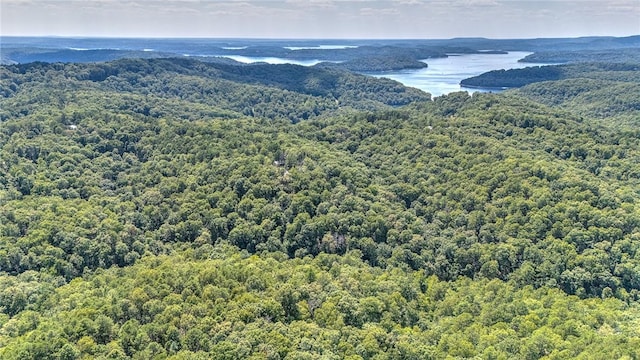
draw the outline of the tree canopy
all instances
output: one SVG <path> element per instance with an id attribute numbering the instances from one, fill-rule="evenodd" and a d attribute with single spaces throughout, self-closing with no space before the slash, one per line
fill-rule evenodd
<path id="1" fill-rule="evenodd" d="M 640 152 L 636 82 L 615 80 L 624 72 L 637 77 L 637 69 L 584 65 L 571 71 L 598 76 L 537 83 L 504 94 L 454 93 L 436 98 L 394 82 L 336 70 L 285 65 L 239 65 L 180 59 L 122 60 L 100 64 L 26 64 L 0 67 L 0 357 L 9 359 L 112 358 L 290 358 L 415 359 L 434 358 L 575 358 L 640 356 L 638 305 L 640 298 Z"/>

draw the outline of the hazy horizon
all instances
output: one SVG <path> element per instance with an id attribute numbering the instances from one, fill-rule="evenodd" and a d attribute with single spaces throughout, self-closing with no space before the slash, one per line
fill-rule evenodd
<path id="1" fill-rule="evenodd" d="M 175 39 L 196 40 L 235 40 L 250 41 L 254 40 L 259 41 L 351 41 L 427 41 L 432 40 L 437 41 L 441 40 L 472 39 L 499 40 L 524 40 L 547 39 L 568 39 L 591 38 L 619 38 L 640 37 L 640 34 L 625 35 L 621 36 L 607 35 L 592 35 L 576 36 L 554 37 L 501 37 L 503 38 L 491 37 L 463 36 L 447 38 L 395 38 L 391 37 L 383 38 L 333 38 L 311 37 L 302 38 L 286 37 L 230 37 L 226 36 L 222 37 L 210 36 L 147 36 L 125 35 L 120 36 L 84 35 L 6 35 L 0 34 L 0 38 L 29 38 L 92 39 L 141 39 L 160 40 L 164 39 L 171 40 Z"/>
<path id="2" fill-rule="evenodd" d="M 114 0 L 3 0 L 0 4 L 1 36 L 40 37 L 111 38 L 169 38 L 280 39 L 302 40 L 310 39 L 351 40 L 386 39 L 442 39 L 480 37 L 492 39 L 569 38 L 595 36 L 625 37 L 640 34 L 640 0 L 593 1 L 589 0 L 548 0 L 544 1 L 518 0 L 325 0 L 171 0 L 167 1 L 147 0 L 132 1 Z"/>

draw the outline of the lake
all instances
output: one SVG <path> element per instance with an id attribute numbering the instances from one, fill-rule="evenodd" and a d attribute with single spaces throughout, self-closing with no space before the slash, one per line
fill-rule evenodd
<path id="1" fill-rule="evenodd" d="M 541 65 L 528 63 L 518 63 L 518 60 L 532 53 L 528 52 L 510 52 L 506 54 L 488 54 L 452 55 L 447 58 L 441 58 L 422 60 L 428 64 L 428 68 L 413 70 L 392 71 L 383 73 L 370 73 L 369 75 L 389 78 L 400 82 L 407 86 L 414 87 L 430 93 L 434 96 L 438 96 L 452 92 L 460 91 L 481 92 L 491 91 L 495 92 L 497 90 L 469 89 L 462 88 L 459 84 L 461 80 L 493 70 L 520 68 Z"/>
<path id="2" fill-rule="evenodd" d="M 238 55 L 225 55 L 224 57 L 232 59 L 239 62 L 245 63 L 249 63 L 262 62 L 272 64 L 293 64 L 305 66 L 312 66 L 317 64 L 322 61 L 316 59 L 312 60 L 298 60 L 282 58 L 274 57 L 250 57 Z"/>
<path id="3" fill-rule="evenodd" d="M 446 58 L 438 58 L 421 60 L 428 64 L 428 68 L 391 71 L 380 73 L 365 73 L 368 75 L 393 79 L 407 86 L 414 87 L 430 93 L 434 96 L 438 96 L 456 91 L 487 92 L 498 92 L 494 89 L 463 89 L 459 84 L 461 80 L 493 70 L 520 68 L 542 65 L 541 64 L 521 63 L 517 61 L 532 53 L 517 51 L 506 54 L 467 54 L 457 55 L 453 54 Z M 321 61 L 313 60 L 301 61 L 283 58 L 269 57 L 252 57 L 228 55 L 226 57 L 245 63 L 260 62 L 275 64 L 289 63 L 306 66 L 313 66 Z"/>
<path id="4" fill-rule="evenodd" d="M 381 46 L 385 43 L 361 41 L 355 42 L 322 41 L 308 40 L 303 41 L 283 40 L 191 39 L 115 39 L 89 38 L 85 39 L 63 38 L 2 38 L 1 46 L 13 46 L 18 49 L 27 48 L 40 48 L 48 50 L 41 53 L 28 50 L 16 61 L 64 61 L 97 61 L 84 54 L 89 50 L 103 50 L 110 49 L 114 52 L 123 51 L 161 52 L 168 56 L 172 54 L 181 54 L 185 56 L 223 56 L 244 63 L 263 62 L 273 64 L 294 64 L 306 66 L 315 65 L 328 57 L 322 56 L 299 59 L 286 58 L 286 52 L 308 50 L 326 50 L 353 49 L 363 46 Z M 428 68 L 371 73 L 367 74 L 377 77 L 384 77 L 398 81 L 405 85 L 417 88 L 437 96 L 460 90 L 475 92 L 483 89 L 465 89 L 460 87 L 461 80 L 493 70 L 520 68 L 542 64 L 521 63 L 517 61 L 532 53 L 523 51 L 514 51 L 507 54 L 451 54 L 446 58 L 433 58 L 421 60 L 428 64 Z M 52 53 L 49 49 L 66 49 L 72 51 L 59 54 Z M 256 47 L 257 51 L 246 51 L 252 47 Z M 387 44 L 393 45 L 399 43 L 391 41 Z M 284 54 L 278 48 L 287 50 Z M 262 53 L 262 58 L 254 55 Z"/>
<path id="5" fill-rule="evenodd" d="M 404 45 L 420 42 L 412 41 L 399 41 L 361 40 L 348 42 L 324 40 L 286 40 L 192 39 L 117 39 L 95 38 L 78 39 L 72 38 L 22 38 L 0 37 L 0 47 L 18 49 L 16 62 L 44 61 L 65 62 L 108 61 L 109 57 L 102 59 L 98 55 L 97 59 L 87 55 L 87 50 L 111 50 L 116 54 L 120 51 L 140 51 L 144 53 L 160 52 L 167 56 L 180 56 L 224 56 L 243 63 L 262 62 L 277 64 L 289 63 L 306 66 L 313 66 L 325 59 L 337 59 L 337 57 L 318 53 L 317 59 L 311 51 L 309 58 L 292 56 L 299 59 L 286 58 L 288 53 L 294 51 L 356 49 L 362 46 L 372 47 Z M 531 53 L 523 51 L 516 51 L 505 54 L 451 54 L 446 58 L 432 58 L 421 60 L 428 64 L 428 68 L 372 73 L 367 74 L 377 77 L 386 77 L 400 82 L 404 85 L 417 88 L 437 96 L 466 89 L 461 88 L 459 84 L 461 80 L 493 70 L 520 68 L 541 64 L 517 63 L 521 59 Z M 42 48 L 43 52 L 34 52 L 33 48 Z M 467 90 L 472 92 L 484 90 L 475 88 Z M 65 50 L 58 54 L 50 49 Z M 371 56 L 371 52 L 365 52 L 363 56 Z M 27 52 L 20 49 L 29 48 Z M 437 45 L 432 40 L 431 45 Z M 141 55 L 135 52 L 134 56 Z"/>

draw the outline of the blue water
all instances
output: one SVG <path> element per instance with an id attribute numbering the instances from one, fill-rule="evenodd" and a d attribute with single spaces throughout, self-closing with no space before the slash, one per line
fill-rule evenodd
<path id="1" fill-rule="evenodd" d="M 452 56 L 445 58 L 422 60 L 428 64 L 428 68 L 413 70 L 407 70 L 370 74 L 377 77 L 386 77 L 400 82 L 407 86 L 414 87 L 430 93 L 434 96 L 438 96 L 457 91 L 483 92 L 496 90 L 468 89 L 462 88 L 459 84 L 461 80 L 493 70 L 520 68 L 531 66 L 534 64 L 518 63 L 518 60 L 530 54 L 530 52 L 511 52 L 507 54 L 479 54 Z"/>
<path id="2" fill-rule="evenodd" d="M 317 45 L 312 46 L 284 46 L 285 49 L 294 50 L 304 50 L 308 49 L 325 50 L 334 50 L 341 49 L 356 48 L 359 46 L 355 45 Z"/>
<path id="3" fill-rule="evenodd" d="M 497 91 L 493 89 L 469 89 L 463 88 L 459 85 L 461 80 L 493 70 L 521 68 L 535 65 L 526 63 L 521 63 L 517 61 L 532 53 L 528 52 L 510 52 L 506 54 L 476 54 L 454 55 L 444 58 L 426 59 L 422 61 L 428 64 L 427 68 L 420 69 L 402 70 L 377 73 L 367 73 L 367 75 L 392 79 L 410 87 L 414 87 L 437 96 L 459 91 L 480 92 Z M 312 66 L 320 62 L 320 60 L 297 60 L 273 57 L 251 57 L 231 55 L 226 57 L 245 63 L 262 62 L 273 64 L 279 64 L 288 63 L 306 66 Z"/>
<path id="4" fill-rule="evenodd" d="M 249 56 L 245 50 L 254 46 L 261 47 L 288 49 L 290 51 L 310 49 L 323 50 L 349 49 L 365 45 L 379 46 L 387 44 L 391 45 L 403 43 L 402 41 L 378 41 L 296 40 L 214 39 L 118 39 L 96 38 L 22 38 L 0 37 L 0 48 L 19 48 L 70 49 L 79 52 L 96 49 L 131 50 L 139 50 L 150 52 L 172 53 L 185 56 L 225 56 L 244 63 L 261 62 L 276 64 L 288 63 L 306 66 L 312 66 L 319 63 L 322 59 L 290 59 L 279 57 L 267 57 Z M 490 54 L 452 55 L 446 58 L 425 59 L 428 68 L 395 71 L 367 74 L 378 77 L 385 77 L 398 81 L 407 86 L 414 87 L 438 96 L 452 92 L 466 90 L 459 85 L 461 80 L 493 70 L 521 68 L 533 65 L 517 62 L 530 52 L 511 52 L 507 54 Z M 468 91 L 484 91 L 481 89 L 469 89 Z M 71 61 L 69 60 L 53 60 L 57 61 Z"/>
<path id="5" fill-rule="evenodd" d="M 251 63 L 262 62 L 272 64 L 293 64 L 305 66 L 312 66 L 317 64 L 322 61 L 316 59 L 312 60 L 299 60 L 289 59 L 274 57 L 250 57 L 238 55 L 227 55 L 223 57 L 232 59 L 239 62 L 246 63 Z"/>

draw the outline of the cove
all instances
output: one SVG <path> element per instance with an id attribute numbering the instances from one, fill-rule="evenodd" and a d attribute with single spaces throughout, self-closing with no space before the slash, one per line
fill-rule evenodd
<path id="1" fill-rule="evenodd" d="M 375 73 L 366 73 L 371 76 L 388 78 L 400 82 L 406 86 L 417 88 L 430 93 L 434 96 L 438 96 L 458 91 L 483 92 L 496 92 L 501 90 L 479 88 L 467 89 L 460 86 L 461 80 L 493 70 L 521 68 L 535 66 L 541 64 L 521 63 L 517 61 L 532 53 L 528 52 L 517 51 L 506 54 L 467 54 L 461 55 L 451 54 L 446 58 L 437 58 L 421 60 L 428 64 L 428 68 L 413 70 L 404 70 Z"/>

